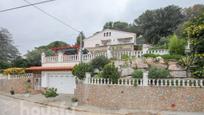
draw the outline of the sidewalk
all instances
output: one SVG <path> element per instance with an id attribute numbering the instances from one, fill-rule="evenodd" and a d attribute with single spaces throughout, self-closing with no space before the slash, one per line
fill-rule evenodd
<path id="1" fill-rule="evenodd" d="M 74 95 L 66 95 L 62 94 L 58 96 L 54 99 L 48 99 L 44 97 L 44 96 L 40 94 L 34 95 L 30 95 L 29 97 L 25 97 L 25 95 L 21 94 L 11 95 L 7 93 L 0 92 L 0 95 L 6 96 L 12 98 L 27 101 L 33 103 L 39 104 L 47 106 L 50 106 L 58 108 L 73 110 L 73 111 L 90 112 L 107 114 L 111 114 L 128 115 L 204 115 L 204 113 L 198 112 L 182 112 L 164 111 L 144 110 L 126 109 L 111 109 L 98 107 L 94 106 L 86 105 L 80 105 L 76 107 L 72 107 L 72 103 L 71 100 Z"/>

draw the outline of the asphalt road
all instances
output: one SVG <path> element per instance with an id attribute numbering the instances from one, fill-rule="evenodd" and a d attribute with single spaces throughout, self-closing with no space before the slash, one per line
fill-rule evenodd
<path id="1" fill-rule="evenodd" d="M 105 115 L 101 113 L 100 114 L 98 113 L 83 112 L 79 111 L 72 111 L 67 109 L 63 109 L 54 107 L 48 107 L 43 105 L 37 104 L 34 103 L 21 100 L 15 99 L 8 97 L 0 95 L 0 115 Z"/>
<path id="2" fill-rule="evenodd" d="M 0 95 L 0 115 L 112 115 L 110 114 L 104 114 L 102 110 L 101 113 L 97 113 L 81 111 L 72 111 L 67 109 L 63 109 L 59 108 L 46 106 L 44 105 L 38 104 L 31 102 L 21 100 L 12 98 L 5 96 Z M 128 114 L 129 115 L 204 115 L 204 113 L 202 112 L 193 112 L 195 113 L 187 112 L 175 112 L 161 111 L 156 114 L 140 112 L 133 113 L 135 112 Z"/>

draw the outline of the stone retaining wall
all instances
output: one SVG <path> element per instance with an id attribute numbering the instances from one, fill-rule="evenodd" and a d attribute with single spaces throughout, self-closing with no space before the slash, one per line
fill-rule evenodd
<path id="1" fill-rule="evenodd" d="M 103 85 L 91 85 L 77 84 L 77 87 L 75 91 L 75 96 L 80 100 L 78 101 L 82 104 L 88 104 L 97 106 L 102 107 L 106 107 L 115 109 L 124 108 L 134 109 L 155 110 L 164 110 L 183 111 L 187 111 L 191 112 L 196 111 L 204 112 L 204 88 L 184 88 L 186 87 L 181 88 L 167 87 L 141 87 L 125 86 Z"/>
<path id="2" fill-rule="evenodd" d="M 9 93 L 12 87 L 14 89 L 15 93 L 25 93 L 25 81 L 26 83 L 28 79 L 30 79 L 32 84 L 33 84 L 33 79 L 31 78 L 21 78 L 17 79 L 0 79 L 0 91 L 3 92 Z"/>

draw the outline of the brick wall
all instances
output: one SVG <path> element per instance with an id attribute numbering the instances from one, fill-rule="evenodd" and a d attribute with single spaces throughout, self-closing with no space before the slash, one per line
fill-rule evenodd
<path id="1" fill-rule="evenodd" d="M 15 93 L 25 93 L 25 82 L 29 79 L 31 80 L 31 83 L 33 83 L 33 79 L 31 78 L 20 78 L 18 79 L 1 79 L 0 82 L 0 91 L 3 92 L 9 93 L 12 87 L 14 89 Z"/>
<path id="2" fill-rule="evenodd" d="M 204 112 L 204 88 L 185 88 L 163 87 L 135 87 L 127 86 L 95 85 L 90 85 L 78 84 L 76 89 L 75 91 L 75 95 L 79 100 L 80 103 L 85 104 L 89 104 L 101 107 L 105 107 L 117 109 L 120 108 L 140 109 L 149 110 L 163 110 L 184 111 L 200 111 Z"/>

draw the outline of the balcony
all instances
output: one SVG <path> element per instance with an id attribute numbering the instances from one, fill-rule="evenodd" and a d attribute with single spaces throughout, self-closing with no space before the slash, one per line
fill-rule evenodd
<path id="1" fill-rule="evenodd" d="M 127 37 L 129 38 L 119 38 L 117 39 L 119 42 L 121 44 L 134 43 L 133 38 L 131 37 Z"/>
<path id="2" fill-rule="evenodd" d="M 47 67 L 54 67 L 69 66 L 73 66 L 79 63 L 81 59 L 80 59 L 79 55 L 65 55 L 59 54 L 56 56 L 45 56 L 43 53 L 41 58 L 42 62 L 42 66 Z M 107 56 L 105 52 L 100 52 L 102 53 L 92 54 L 83 54 L 82 57 L 82 61 L 84 62 L 88 62 L 94 58 L 98 56 L 105 55 L 103 56 Z"/>
<path id="3" fill-rule="evenodd" d="M 45 56 L 43 53 L 41 58 L 42 62 L 42 66 L 45 67 L 63 67 L 67 66 L 72 67 L 80 62 L 81 59 L 83 63 L 85 63 L 90 61 L 96 57 L 98 56 L 102 56 L 102 55 L 108 58 L 110 58 L 121 59 L 122 55 L 128 55 L 130 57 L 137 57 L 137 58 L 141 57 L 145 54 L 158 54 L 160 55 L 169 54 L 169 51 L 165 49 L 162 49 L 158 50 L 148 50 L 130 51 L 110 51 L 97 53 L 91 54 L 83 54 L 80 59 L 80 56 L 78 55 L 64 55 L 60 53 L 56 56 Z"/>

